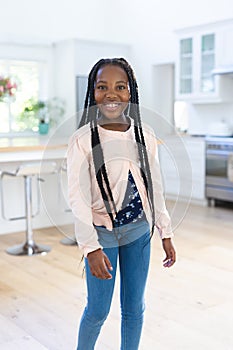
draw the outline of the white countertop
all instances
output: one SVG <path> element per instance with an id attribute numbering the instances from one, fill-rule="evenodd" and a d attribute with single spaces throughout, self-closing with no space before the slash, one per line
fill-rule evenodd
<path id="1" fill-rule="evenodd" d="M 49 159 L 63 159 L 66 157 L 66 153 L 68 141 L 68 139 L 44 138 L 34 136 L 36 137 L 30 137 L 0 138 L 0 163 L 12 162 L 17 161 L 21 161 Z"/>
<path id="2" fill-rule="evenodd" d="M 171 134 L 168 134 L 163 136 L 160 141 L 159 143 L 163 144 L 167 142 L 176 144 L 179 143 L 185 143 L 183 144 L 190 143 L 205 143 L 205 136 L 193 136 L 186 133 L 175 133 Z"/>

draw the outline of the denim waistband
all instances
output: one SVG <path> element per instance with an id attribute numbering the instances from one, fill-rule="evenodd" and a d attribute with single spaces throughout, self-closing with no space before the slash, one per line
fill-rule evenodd
<path id="1" fill-rule="evenodd" d="M 125 224 L 118 227 L 113 228 L 112 232 L 108 230 L 103 226 L 98 226 L 94 224 L 95 229 L 96 228 L 98 236 L 99 243 L 101 244 L 103 248 L 110 248 L 119 246 L 127 244 L 132 242 L 139 238 L 150 230 L 150 228 L 149 224 L 147 220 L 143 220 L 138 222 Z"/>

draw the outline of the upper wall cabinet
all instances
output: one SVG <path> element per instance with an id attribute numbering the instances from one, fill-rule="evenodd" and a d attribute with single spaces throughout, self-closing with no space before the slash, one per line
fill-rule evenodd
<path id="1" fill-rule="evenodd" d="M 176 100 L 186 100 L 195 103 L 207 103 L 233 101 L 233 81 L 232 77 L 228 75 L 220 76 L 212 73 L 215 68 L 220 66 L 233 64 L 233 52 L 232 48 L 233 36 L 233 21 L 224 21 L 213 24 L 194 27 L 176 31 L 178 38 L 177 52 L 176 69 Z"/>

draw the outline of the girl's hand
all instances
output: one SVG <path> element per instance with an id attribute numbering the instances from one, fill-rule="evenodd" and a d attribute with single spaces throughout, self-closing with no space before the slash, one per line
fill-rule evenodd
<path id="1" fill-rule="evenodd" d="M 103 251 L 102 249 L 98 249 L 98 250 L 88 253 L 87 257 L 89 266 L 92 274 L 94 276 L 101 279 L 111 279 L 112 277 L 113 276 L 109 273 L 109 269 L 111 272 L 113 269 L 109 260 L 107 256 Z"/>
<path id="2" fill-rule="evenodd" d="M 175 249 L 171 240 L 171 238 L 166 238 L 162 239 L 163 248 L 166 254 L 166 256 L 164 260 L 163 261 L 163 266 L 166 267 L 170 267 L 175 263 L 176 259 L 176 254 Z"/>

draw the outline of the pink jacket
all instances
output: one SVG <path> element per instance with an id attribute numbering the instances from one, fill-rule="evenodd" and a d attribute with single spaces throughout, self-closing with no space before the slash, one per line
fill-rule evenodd
<path id="1" fill-rule="evenodd" d="M 103 247 L 99 244 L 97 233 L 93 223 L 96 225 L 104 225 L 110 231 L 112 231 L 112 222 L 106 210 L 96 179 L 92 153 L 90 125 L 87 124 L 76 131 L 70 139 L 68 147 L 67 160 L 68 188 L 70 205 L 75 218 L 75 232 L 78 244 L 83 251 L 85 257 L 90 252 Z M 108 176 L 111 188 L 116 205 L 117 211 L 121 209 L 121 205 L 123 201 L 128 180 L 128 172 L 130 168 L 142 201 L 143 208 L 147 219 L 151 227 L 152 220 L 151 213 L 143 180 L 140 173 L 138 151 L 134 133 L 134 122 L 131 118 L 131 126 L 126 132 L 108 130 L 98 125 L 99 134 Z M 161 238 L 169 238 L 173 236 L 170 218 L 165 205 L 159 164 L 157 143 L 155 135 L 152 129 L 147 125 L 143 123 L 143 129 L 148 155 L 153 185 L 153 189 L 155 208 L 155 222 Z"/>

